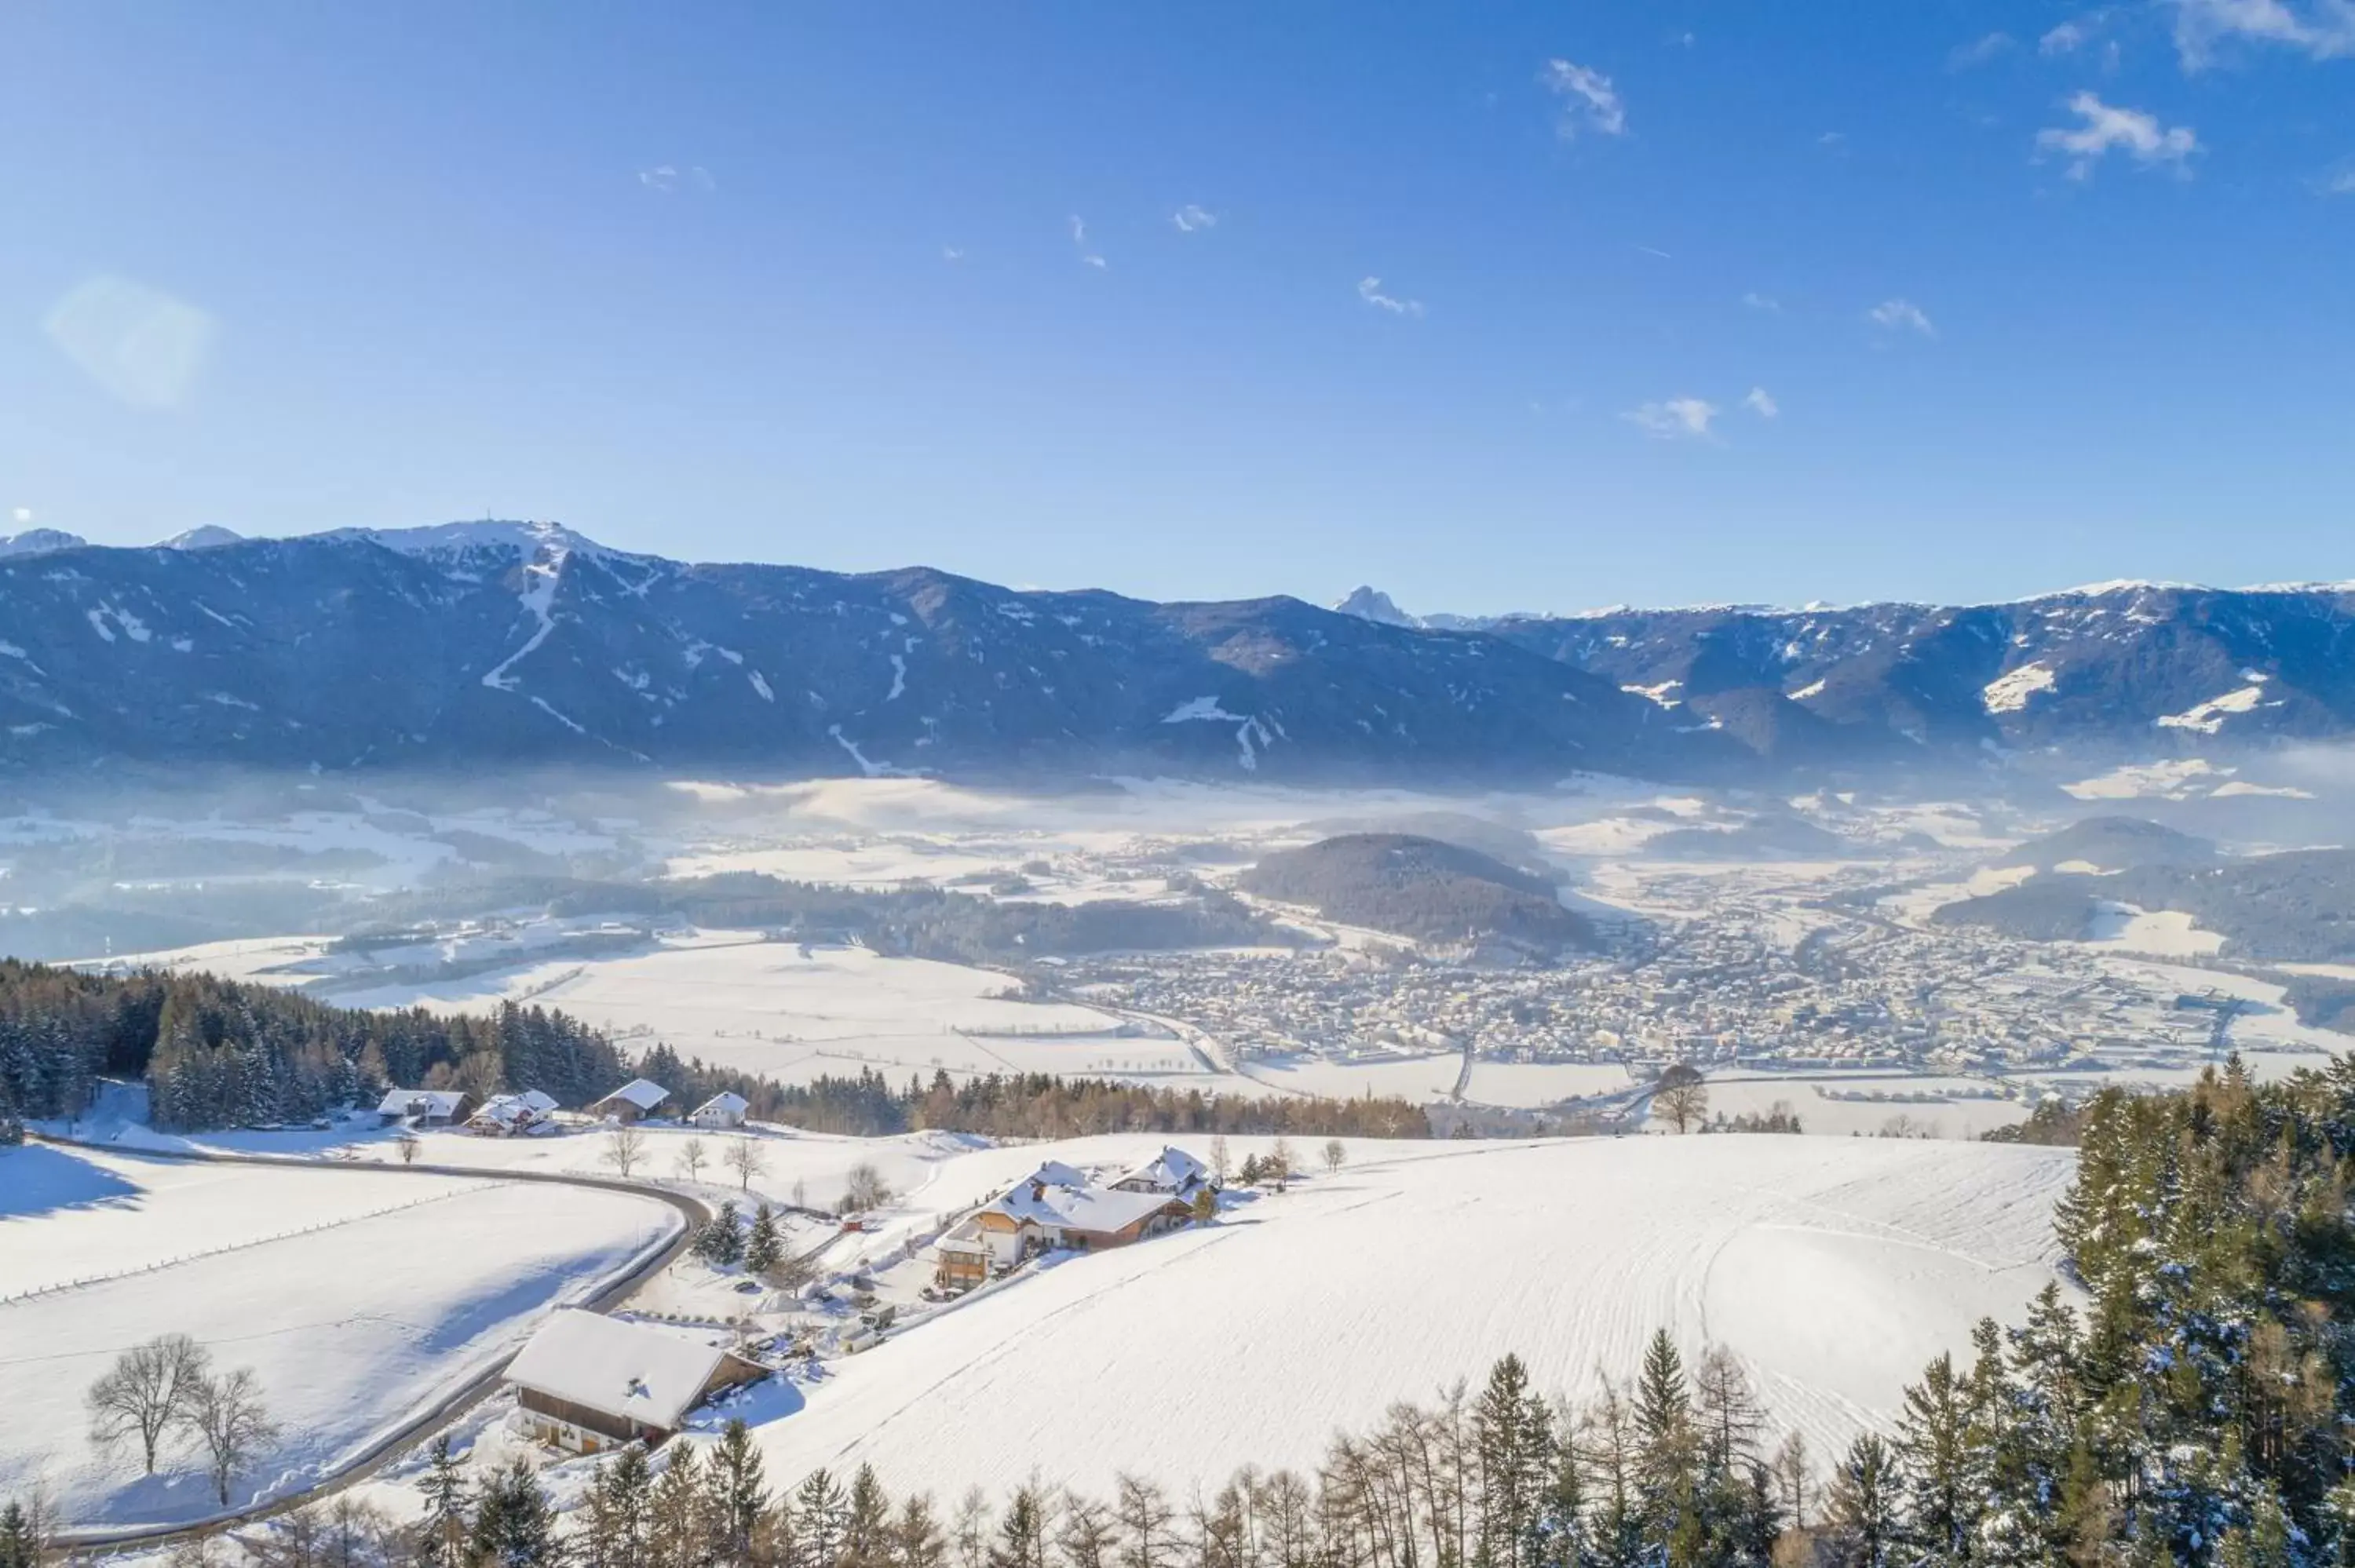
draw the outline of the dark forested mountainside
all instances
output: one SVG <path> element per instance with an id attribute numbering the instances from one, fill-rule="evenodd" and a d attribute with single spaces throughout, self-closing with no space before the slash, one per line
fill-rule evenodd
<path id="1" fill-rule="evenodd" d="M 1790 612 L 1730 608 L 1397 625 L 1277 597 L 1218 603 L 1155 603 L 1100 591 L 1023 592 L 922 567 L 856 576 L 766 565 L 692 565 L 606 549 L 555 524 L 489 524 L 220 543 L 206 549 L 65 547 L 1 559 L 0 764 L 27 774 L 101 761 L 365 770 L 583 765 L 817 775 L 1082 776 L 1125 770 L 1231 779 L 1552 781 L 1582 769 L 1678 779 L 1892 764 L 1982 762 L 1988 751 L 2082 745 L 2131 754 L 2355 735 L 2355 592 L 2340 587 L 2238 592 L 2127 584 L 1971 609 L 1891 604 Z"/>
<path id="2" fill-rule="evenodd" d="M 1312 908 L 1327 919 L 1424 940 L 1464 943 L 1499 939 L 1547 954 L 1593 945 L 1595 934 L 1590 922 L 1561 905 L 1553 884 L 1463 846 L 1412 834 L 1352 833 L 1269 854 L 1241 875 L 1241 886 L 1257 895 Z"/>

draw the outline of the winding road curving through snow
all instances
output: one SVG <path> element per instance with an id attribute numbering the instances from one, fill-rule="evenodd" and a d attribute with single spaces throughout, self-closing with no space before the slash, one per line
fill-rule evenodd
<path id="1" fill-rule="evenodd" d="M 656 1200 L 677 1211 L 682 1223 L 676 1234 L 661 1247 L 642 1254 L 578 1305 L 605 1314 L 622 1307 L 684 1255 L 698 1227 L 712 1218 L 710 1207 L 688 1194 L 645 1183 L 593 1176 L 540 1171 L 489 1171 L 475 1167 L 436 1164 L 355 1164 L 266 1155 L 194 1150 L 138 1150 L 35 1132 L 30 1139 L 63 1148 L 91 1149 L 115 1158 L 191 1163 L 235 1164 L 321 1171 L 465 1178 L 488 1183 L 507 1182 L 557 1185 Z M 451 1393 L 306 1489 L 179 1524 L 60 1531 L 59 1544 L 69 1549 L 155 1546 L 268 1519 L 334 1494 L 368 1478 L 425 1436 L 471 1409 L 499 1390 L 511 1355 Z"/>

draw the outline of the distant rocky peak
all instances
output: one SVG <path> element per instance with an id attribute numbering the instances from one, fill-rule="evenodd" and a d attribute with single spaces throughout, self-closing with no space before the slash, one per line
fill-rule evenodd
<path id="1" fill-rule="evenodd" d="M 1359 586 L 1331 607 L 1335 611 L 1380 624 L 1411 628 L 1420 627 L 1423 623 L 1419 618 L 1403 611 L 1389 595 L 1369 586 Z"/>

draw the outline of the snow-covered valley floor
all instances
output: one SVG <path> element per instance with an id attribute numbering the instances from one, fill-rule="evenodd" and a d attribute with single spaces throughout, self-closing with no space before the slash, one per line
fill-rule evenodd
<path id="1" fill-rule="evenodd" d="M 208 1349 L 216 1370 L 251 1367 L 285 1439 L 266 1464 L 239 1482 L 238 1498 L 298 1489 L 503 1359 L 555 1305 L 580 1299 L 677 1232 L 677 1214 L 658 1202 L 623 1194 L 410 1173 L 184 1163 L 36 1145 L 0 1155 L 0 1496 L 22 1496 L 42 1480 L 73 1524 L 162 1522 L 204 1516 L 217 1506 L 198 1464 L 175 1447 L 155 1478 L 144 1477 L 135 1450 L 103 1454 L 87 1442 L 83 1392 L 123 1350 L 165 1332 L 186 1332 Z"/>

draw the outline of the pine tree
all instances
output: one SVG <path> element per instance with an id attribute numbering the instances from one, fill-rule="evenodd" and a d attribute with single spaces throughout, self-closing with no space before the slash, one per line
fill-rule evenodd
<path id="1" fill-rule="evenodd" d="M 668 1445 L 668 1462 L 651 1491 L 648 1506 L 648 1563 L 651 1568 L 702 1568 L 708 1560 L 709 1535 L 704 1494 L 696 1447 L 681 1441 Z"/>
<path id="2" fill-rule="evenodd" d="M 996 1539 L 987 1552 L 987 1568 L 1045 1568 L 1048 1529 L 1041 1495 L 1035 1484 L 1018 1487 L 1009 1499 Z"/>
<path id="3" fill-rule="evenodd" d="M 435 1438 L 426 1473 L 420 1486 L 424 1500 L 423 1516 L 418 1527 L 416 1552 L 419 1568 L 467 1568 L 474 1524 L 467 1505 L 467 1484 L 451 1452 L 449 1437 L 445 1435 Z"/>
<path id="4" fill-rule="evenodd" d="M 1479 1475 L 1478 1551 L 1484 1568 L 1531 1568 L 1539 1548 L 1538 1525 L 1545 1488 L 1553 1468 L 1553 1442 L 1550 1414 L 1531 1393 L 1528 1371 L 1518 1356 L 1508 1354 L 1494 1364 L 1487 1385 L 1473 1411 L 1474 1439 Z"/>
<path id="5" fill-rule="evenodd" d="M 1828 1521 L 1845 1549 L 1845 1559 L 1856 1568 L 1886 1568 L 1898 1540 L 1897 1485 L 1892 1457 L 1887 1445 L 1877 1436 L 1868 1432 L 1854 1440 L 1835 1471 L 1828 1499 Z"/>
<path id="6" fill-rule="evenodd" d="M 845 1533 L 842 1556 L 845 1568 L 890 1568 L 891 1555 L 890 1499 L 871 1466 L 863 1463 L 855 1474 L 847 1496 Z"/>
<path id="7" fill-rule="evenodd" d="M 755 1275 L 764 1275 L 780 1262 L 783 1255 L 783 1246 L 774 1216 L 769 1205 L 764 1202 L 758 1205 L 746 1239 L 743 1259 L 746 1269 Z"/>
<path id="8" fill-rule="evenodd" d="M 0 1568 L 38 1568 L 43 1544 L 37 1540 L 32 1524 L 21 1505 L 12 1500 L 0 1510 Z"/>
<path id="9" fill-rule="evenodd" d="M 746 1424 L 741 1419 L 730 1419 L 711 1450 L 706 1481 L 714 1543 L 721 1563 L 742 1563 L 750 1555 L 755 1528 L 769 1501 L 761 1454 L 751 1439 Z"/>
<path id="10" fill-rule="evenodd" d="M 1907 1539 L 1931 1565 L 1960 1563 L 1969 1559 L 1985 1491 L 1981 1450 L 1975 1440 L 1969 1398 L 1961 1381 L 1955 1377 L 1951 1356 L 1943 1353 L 1927 1366 L 1922 1382 L 1906 1389 L 1894 1448 L 1909 1522 Z"/>
<path id="11" fill-rule="evenodd" d="M 810 1568 L 838 1568 L 847 1528 L 847 1499 L 842 1488 L 825 1468 L 819 1468 L 806 1477 L 794 1494 L 794 1509 L 800 1519 Z"/>
<path id="12" fill-rule="evenodd" d="M 948 1546 L 929 1497 L 921 1494 L 906 1499 L 891 1528 L 890 1543 L 894 1568 L 946 1568 Z"/>
<path id="13" fill-rule="evenodd" d="M 555 1537 L 555 1513 L 528 1463 L 519 1457 L 484 1484 L 471 1539 L 472 1561 L 487 1568 L 551 1568 L 562 1556 Z"/>

